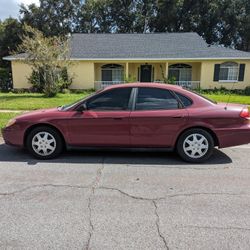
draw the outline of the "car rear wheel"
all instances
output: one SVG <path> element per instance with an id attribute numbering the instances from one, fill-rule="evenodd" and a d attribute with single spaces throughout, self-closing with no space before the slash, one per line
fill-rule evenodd
<path id="1" fill-rule="evenodd" d="M 63 148 L 63 141 L 59 133 L 55 130 L 49 127 L 42 126 L 44 127 L 38 127 L 34 129 L 28 134 L 27 141 L 27 147 L 30 153 L 34 155 L 36 158 L 43 159 L 51 159 L 56 157 L 62 152 Z"/>
<path id="2" fill-rule="evenodd" d="M 213 138 L 210 133 L 202 129 L 190 129 L 182 134 L 178 140 L 177 145 L 177 151 L 181 158 L 186 161 L 189 162 L 198 163 L 203 162 L 210 158 L 212 154 L 214 147 L 214 142 Z"/>

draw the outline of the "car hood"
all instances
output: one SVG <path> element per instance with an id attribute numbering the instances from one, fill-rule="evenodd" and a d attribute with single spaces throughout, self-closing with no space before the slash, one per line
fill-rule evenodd
<path id="1" fill-rule="evenodd" d="M 24 113 L 16 117 L 17 120 L 28 120 L 32 118 L 33 117 L 45 117 L 51 114 L 55 114 L 56 113 L 61 112 L 63 111 L 59 111 L 58 108 L 51 108 L 49 109 L 43 109 L 27 112 Z"/>

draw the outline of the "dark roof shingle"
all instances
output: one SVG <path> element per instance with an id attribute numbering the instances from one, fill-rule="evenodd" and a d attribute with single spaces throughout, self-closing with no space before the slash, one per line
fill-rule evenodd
<path id="1" fill-rule="evenodd" d="M 73 34 L 71 41 L 71 58 L 76 59 L 145 59 L 182 59 L 187 58 L 191 59 L 204 58 L 250 58 L 250 53 L 232 49 L 225 48 L 220 46 L 210 46 L 196 33 L 188 32 L 190 33 L 157 33 L 135 34 Z"/>
<path id="2" fill-rule="evenodd" d="M 246 59 L 250 59 L 250 53 L 218 46 L 209 46 L 197 33 L 190 32 L 186 33 L 157 33 L 135 34 L 137 33 L 129 34 L 72 34 L 70 42 L 71 52 L 71 59 L 77 60 L 106 59 L 164 59 L 168 60 L 175 59 L 220 59 L 230 58 L 235 59 L 239 58 Z M 23 58 L 20 56 L 16 56 L 5 57 L 4 59 L 10 60 Z"/>

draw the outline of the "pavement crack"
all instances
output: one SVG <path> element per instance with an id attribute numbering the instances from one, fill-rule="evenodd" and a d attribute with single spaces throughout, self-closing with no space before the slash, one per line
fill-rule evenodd
<path id="1" fill-rule="evenodd" d="M 99 185 L 100 182 L 102 177 L 105 164 L 105 157 L 103 157 L 102 163 L 101 167 L 97 169 L 96 175 L 94 180 L 90 188 L 91 190 L 91 192 L 88 201 L 89 219 L 89 234 L 87 244 L 85 249 L 87 250 L 90 249 L 91 240 L 94 232 L 94 226 L 92 220 L 92 199 L 95 194 L 95 191 Z"/>
<path id="2" fill-rule="evenodd" d="M 93 194 L 91 192 L 91 194 L 88 200 L 88 204 L 89 216 L 89 234 L 87 243 L 86 248 L 86 250 L 88 250 L 90 247 L 90 245 L 92 237 L 94 231 L 94 227 L 92 221 L 92 210 L 91 205 L 92 201 L 91 199 Z"/>
<path id="3" fill-rule="evenodd" d="M 223 230 L 237 230 L 246 231 L 250 231 L 250 228 L 234 227 L 225 227 L 209 226 L 197 226 L 189 225 L 187 226 L 181 226 L 184 228 L 191 228 L 204 229 L 208 229 Z"/>
<path id="4" fill-rule="evenodd" d="M 123 195 L 128 197 L 132 199 L 148 201 L 157 201 L 164 200 L 170 198 L 180 197 L 185 196 L 187 197 L 192 196 L 213 195 L 218 195 L 231 196 L 235 196 L 244 195 L 249 196 L 250 194 L 242 193 L 187 193 L 171 194 L 161 197 L 148 198 L 140 196 L 136 196 L 128 193 L 120 189 L 111 187 L 100 186 L 98 189 L 109 190 L 115 191 L 120 193 Z"/>
<path id="5" fill-rule="evenodd" d="M 123 195 L 133 199 L 139 200 L 150 201 L 156 200 L 154 199 L 141 197 L 139 196 L 135 196 L 125 192 L 121 190 L 116 188 L 108 187 L 100 186 L 102 187 L 98 187 L 98 189 L 109 190 L 116 191 L 122 194 Z"/>
<path id="6" fill-rule="evenodd" d="M 183 193 L 168 195 L 164 198 L 159 198 L 158 200 L 169 198 L 181 197 L 184 196 L 188 197 L 189 196 L 197 196 L 208 195 L 221 196 L 219 195 L 226 196 L 240 196 L 242 195 L 249 196 L 250 194 L 242 193 L 220 193 L 216 192 L 212 193 L 207 193 L 203 192 L 205 193 L 199 192 L 201 193 Z"/>
<path id="7" fill-rule="evenodd" d="M 169 250 L 169 248 L 166 240 L 162 233 L 161 234 L 160 227 L 160 218 L 158 213 L 158 209 L 156 201 L 152 201 L 153 204 L 155 209 L 154 211 L 156 218 L 156 223 L 157 231 L 159 236 L 163 242 L 165 246 L 166 249 Z"/>
<path id="8" fill-rule="evenodd" d="M 56 188 L 72 188 L 83 189 L 87 189 L 91 188 L 88 186 L 74 185 L 70 185 L 54 184 L 42 184 L 38 185 L 34 185 L 26 187 L 22 189 L 11 192 L 1 193 L 0 192 L 0 196 L 13 196 L 17 194 L 22 193 L 26 191 L 28 191 L 35 188 L 51 187 Z"/>
<path id="9" fill-rule="evenodd" d="M 9 196 L 14 195 L 25 192 L 25 191 L 29 191 L 30 189 L 47 187 L 62 188 L 66 188 L 87 189 L 91 189 L 92 195 L 93 196 L 95 190 L 98 189 L 109 190 L 116 191 L 124 195 L 133 199 L 139 200 L 152 201 L 157 201 L 164 200 L 170 198 L 180 197 L 185 196 L 191 196 L 212 195 L 218 195 L 231 196 L 250 196 L 250 194 L 244 193 L 183 193 L 171 194 L 161 197 L 148 198 L 140 196 L 136 196 L 128 193 L 117 188 L 109 187 L 102 186 L 98 187 L 103 173 L 104 166 L 104 162 L 103 162 L 101 167 L 97 170 L 95 179 L 91 185 L 87 186 L 78 185 L 56 184 L 46 184 L 34 185 L 26 187 L 22 189 L 11 192 L 0 193 L 0 196 Z"/>

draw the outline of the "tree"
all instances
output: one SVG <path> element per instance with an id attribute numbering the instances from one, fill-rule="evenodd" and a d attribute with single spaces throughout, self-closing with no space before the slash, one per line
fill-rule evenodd
<path id="1" fill-rule="evenodd" d="M 239 49 L 247 51 L 250 51 L 250 1 L 248 0 L 239 0 L 241 4 L 240 7 L 240 13 L 238 17 L 239 19 L 238 30 L 237 28 L 239 38 L 237 43 L 236 46 Z"/>
<path id="2" fill-rule="evenodd" d="M 136 1 L 135 17 L 134 26 L 134 31 L 140 33 L 152 32 L 155 28 L 154 25 L 156 6 L 156 1 L 154 0 L 138 0 L 140 1 Z"/>
<path id="3" fill-rule="evenodd" d="M 84 4 L 81 7 L 80 12 L 78 12 L 78 19 L 79 25 L 76 31 L 86 33 L 108 33 L 112 32 L 113 26 L 113 21 L 111 15 L 111 10 L 109 7 L 112 1 L 108 0 L 96 0 L 94 1 L 90 0 L 86 0 Z"/>
<path id="4" fill-rule="evenodd" d="M 119 33 L 133 33 L 134 31 L 135 19 L 136 5 L 136 1 L 130 0 L 112 0 L 109 7 L 111 10 L 111 15 L 113 22 L 113 31 Z"/>
<path id="5" fill-rule="evenodd" d="M 17 47 L 21 42 L 20 36 L 23 32 L 21 23 L 16 19 L 12 18 L 8 18 L 1 22 L 0 20 L 0 67 L 7 67 L 9 66 L 7 62 L 2 60 L 2 57 L 10 55 L 11 52 L 17 49 Z"/>
<path id="6" fill-rule="evenodd" d="M 61 75 L 64 69 L 69 66 L 69 47 L 68 40 L 63 37 L 58 36 L 54 37 L 45 37 L 42 32 L 27 25 L 24 25 L 24 29 L 25 33 L 22 38 L 22 44 L 18 46 L 18 52 L 25 52 L 26 56 L 23 62 L 28 64 L 32 67 L 33 71 L 38 73 L 42 77 L 42 81 L 44 85 L 42 90 L 47 97 L 55 96 L 59 89 L 62 80 Z"/>
<path id="7" fill-rule="evenodd" d="M 78 17 L 78 11 L 80 11 L 82 4 L 82 0 L 70 0 L 72 1 L 64 0 L 57 1 L 51 0 L 40 0 L 40 6 L 36 6 L 35 4 L 28 5 L 27 7 L 22 3 L 20 10 L 21 18 L 21 22 L 29 25 L 43 32 L 45 36 L 51 36 L 62 35 L 64 36 L 76 30 L 79 22 Z"/>
<path id="8" fill-rule="evenodd" d="M 91 33 L 132 33 L 155 32 L 196 32 L 200 35 L 210 44 L 221 44 L 228 47 L 233 47 L 248 51 L 250 50 L 250 0 L 145 0 L 62 0 L 58 1 L 50 0 L 40 0 L 40 7 L 32 4 L 27 7 L 22 5 L 20 10 L 21 18 L 21 23 L 25 23 L 43 32 L 46 36 L 65 35 L 76 32 Z"/>

